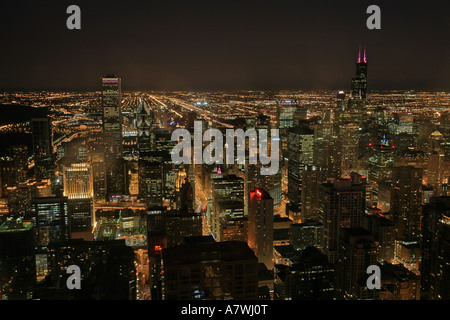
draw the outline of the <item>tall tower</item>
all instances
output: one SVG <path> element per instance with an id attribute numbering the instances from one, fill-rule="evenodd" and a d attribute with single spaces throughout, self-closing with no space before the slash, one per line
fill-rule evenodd
<path id="1" fill-rule="evenodd" d="M 419 241 L 421 236 L 421 229 L 420 231 L 422 207 L 421 199 L 422 189 L 422 169 L 409 166 L 394 167 L 391 192 L 391 213 L 393 217 L 396 231 L 396 237 L 398 241 L 407 242 Z"/>
<path id="2" fill-rule="evenodd" d="M 288 197 L 291 203 L 301 203 L 302 181 L 302 172 L 307 165 L 314 165 L 314 131 L 305 126 L 298 126 L 289 129 L 288 134 L 289 134 L 288 143 Z"/>
<path id="3" fill-rule="evenodd" d="M 120 158 L 122 155 L 122 123 L 121 100 L 121 79 L 114 75 L 107 75 L 102 78 L 102 92 L 103 122 L 103 133 L 107 136 L 114 138 L 114 148 L 116 153 Z"/>
<path id="4" fill-rule="evenodd" d="M 35 163 L 34 171 L 36 180 L 40 180 L 50 178 L 54 175 L 53 143 L 52 126 L 51 119 L 47 117 L 45 118 L 35 118 L 31 119 L 31 120 L 33 151 Z"/>
<path id="5" fill-rule="evenodd" d="M 322 246 L 323 252 L 327 255 L 330 262 L 335 263 L 338 256 L 340 233 L 343 228 L 356 228 L 362 226 L 365 209 L 365 204 L 366 182 L 364 178 L 357 174 L 353 174 L 351 179 L 340 179 L 336 180 L 332 183 L 324 183 L 320 185 L 319 206 L 319 215 L 323 224 L 323 231 L 324 233 Z"/>
<path id="6" fill-rule="evenodd" d="M 136 114 L 136 125 L 138 132 L 138 144 L 139 154 L 143 154 L 147 153 L 151 151 L 151 128 L 153 121 L 150 107 L 148 106 L 147 102 L 142 99 L 137 109 Z"/>
<path id="7" fill-rule="evenodd" d="M 264 263 L 269 270 L 273 269 L 273 200 L 267 192 L 263 189 L 258 188 L 250 191 L 250 198 L 248 224 L 248 246 L 254 251 L 259 263 Z"/>
<path id="8" fill-rule="evenodd" d="M 367 80 L 367 63 L 366 50 L 365 48 L 362 57 L 361 51 L 361 47 L 359 47 L 358 57 L 356 65 L 356 76 L 352 80 L 352 86 L 351 91 L 352 97 L 357 98 L 364 99 L 366 98 Z"/>

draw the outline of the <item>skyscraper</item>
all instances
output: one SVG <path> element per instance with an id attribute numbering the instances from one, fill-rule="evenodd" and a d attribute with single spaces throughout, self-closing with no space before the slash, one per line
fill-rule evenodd
<path id="1" fill-rule="evenodd" d="M 163 250 L 162 255 L 164 270 L 164 292 L 166 300 L 217 300 L 240 299 L 253 300 L 257 298 L 258 280 L 257 276 L 258 266 L 258 260 L 245 242 L 232 241 L 216 242 L 210 237 L 192 237 L 183 245 L 168 248 Z"/>
<path id="2" fill-rule="evenodd" d="M 33 149 L 33 153 L 35 157 L 42 157 L 50 155 L 53 153 L 53 137 L 51 125 L 51 119 L 47 117 L 47 118 L 31 118 L 32 137 Z"/>
<path id="3" fill-rule="evenodd" d="M 115 154 L 120 157 L 122 156 L 122 123 L 121 90 L 121 79 L 114 75 L 107 75 L 102 78 L 102 100 L 103 114 L 102 118 L 103 124 L 103 133 L 107 136 L 114 138 L 114 144 Z"/>
<path id="4" fill-rule="evenodd" d="M 343 228 L 352 228 L 361 227 L 365 210 L 365 199 L 366 185 L 365 180 L 358 175 L 354 175 L 351 179 L 340 179 L 336 180 L 332 183 L 325 183 L 320 186 L 319 208 L 321 221 L 323 224 L 324 237 L 323 235 L 322 250 L 333 264 L 336 260 L 338 255 L 340 234 Z"/>
<path id="5" fill-rule="evenodd" d="M 288 148 L 289 152 L 288 161 L 288 196 L 290 201 L 296 203 L 301 203 L 302 181 L 302 172 L 306 165 L 314 165 L 314 131 L 304 126 L 299 126 L 289 129 L 289 139 Z"/>
<path id="6" fill-rule="evenodd" d="M 357 61 L 356 66 L 356 72 L 355 77 L 352 78 L 351 83 L 351 92 L 350 97 L 348 103 L 349 120 L 356 123 L 361 124 L 364 119 L 365 111 L 365 107 L 367 91 L 367 61 L 366 50 L 364 49 L 363 55 L 361 52 L 361 46 L 359 49 Z"/>
<path id="7" fill-rule="evenodd" d="M 64 166 L 63 176 L 64 182 L 64 195 L 70 199 L 81 199 L 92 198 L 94 194 L 93 189 L 93 182 L 92 169 L 88 163 L 73 163 L 67 166 Z"/>
<path id="8" fill-rule="evenodd" d="M 450 197 L 445 196 L 439 197 L 432 197 L 429 203 L 423 207 L 423 229 L 422 246 L 423 250 L 420 268 L 422 289 L 426 297 L 433 300 L 446 300 L 450 299 Z"/>
<path id="9" fill-rule="evenodd" d="M 316 248 L 312 247 L 307 247 L 302 251 L 298 260 L 292 266 L 282 265 L 276 265 L 275 290 L 275 300 L 332 300 L 334 296 L 334 291 L 335 273 L 334 266 L 328 262 L 327 257 Z"/>
<path id="10" fill-rule="evenodd" d="M 34 118 L 31 120 L 33 151 L 35 164 L 34 168 L 35 174 L 35 179 L 40 180 L 53 177 L 54 164 L 53 153 L 53 138 L 51 118 Z"/>
<path id="11" fill-rule="evenodd" d="M 0 226 L 0 300 L 19 299 L 30 299 L 33 287 L 36 282 L 36 266 L 34 254 L 34 242 L 33 225 L 24 223 L 22 217 L 16 220 L 9 218 L 4 224 Z"/>
<path id="12" fill-rule="evenodd" d="M 372 234 L 364 228 L 343 228 L 339 236 L 339 252 L 337 257 L 336 270 L 336 298 L 347 300 L 377 300 L 379 297 L 380 290 L 374 289 L 367 288 L 367 280 L 368 276 L 366 272 L 367 268 L 371 265 L 376 265 L 378 257 L 378 244 L 374 239 Z"/>
<path id="13" fill-rule="evenodd" d="M 267 192 L 263 189 L 255 189 L 250 191 L 249 204 L 248 227 L 248 246 L 254 251 L 259 263 L 264 263 L 269 270 L 273 269 L 273 225 L 274 215 L 273 200 Z"/>
<path id="14" fill-rule="evenodd" d="M 415 242 L 419 240 L 421 235 L 420 230 L 421 216 L 422 208 L 421 204 L 422 196 L 422 169 L 412 167 L 412 166 L 395 167 L 393 173 L 390 207 L 394 222 L 396 231 L 396 239 L 401 242 Z"/>
<path id="15" fill-rule="evenodd" d="M 352 78 L 351 95 L 355 98 L 366 99 L 367 81 L 367 63 L 366 50 L 365 48 L 362 54 L 361 50 L 361 46 L 359 49 L 358 56 L 356 66 L 356 74 L 354 78 Z"/>
<path id="16" fill-rule="evenodd" d="M 31 203 L 32 209 L 32 219 L 35 229 L 37 238 L 36 245 L 44 247 L 48 246 L 49 243 L 64 241 L 70 239 L 70 231 L 68 209 L 68 197 L 39 197 L 37 198 L 33 198 Z"/>
<path id="17" fill-rule="evenodd" d="M 151 110 L 149 106 L 145 100 L 142 98 L 136 111 L 136 125 L 138 132 L 138 149 L 140 154 L 144 154 L 152 150 L 151 137 L 151 132 L 153 120 Z"/>

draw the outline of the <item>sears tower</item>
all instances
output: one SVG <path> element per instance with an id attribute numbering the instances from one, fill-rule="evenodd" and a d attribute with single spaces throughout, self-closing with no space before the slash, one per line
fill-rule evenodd
<path id="1" fill-rule="evenodd" d="M 356 75 L 352 78 L 351 85 L 351 92 L 348 104 L 350 120 L 352 122 L 360 124 L 364 121 L 365 117 L 365 106 L 367 86 L 367 62 L 366 49 L 362 52 L 360 46 L 359 48 L 356 66 Z"/>
<path id="2" fill-rule="evenodd" d="M 367 81 L 367 63 L 366 50 L 365 48 L 362 55 L 361 51 L 361 47 L 359 47 L 358 57 L 356 65 L 356 76 L 352 80 L 351 87 L 352 97 L 358 99 L 366 99 Z"/>

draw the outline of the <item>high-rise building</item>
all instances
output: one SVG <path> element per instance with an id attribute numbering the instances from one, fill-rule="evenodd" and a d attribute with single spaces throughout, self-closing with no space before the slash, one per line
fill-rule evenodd
<path id="1" fill-rule="evenodd" d="M 433 188 L 433 192 L 434 196 L 445 196 L 450 175 L 450 161 L 446 159 L 444 151 L 440 150 L 431 152 L 428 159 L 428 164 L 426 170 L 427 185 Z"/>
<path id="2" fill-rule="evenodd" d="M 9 216 L 17 218 L 19 217 L 23 217 L 27 216 L 30 212 L 31 208 L 31 201 L 32 195 L 31 188 L 27 185 L 17 185 L 19 186 L 9 187 L 8 190 L 8 200 Z"/>
<path id="3" fill-rule="evenodd" d="M 254 251 L 259 263 L 264 263 L 269 270 L 273 269 L 273 225 L 274 215 L 273 200 L 267 192 L 263 189 L 250 190 L 250 197 L 248 221 L 248 246 Z"/>
<path id="4" fill-rule="evenodd" d="M 445 196 L 439 197 L 432 197 L 429 203 L 423 207 L 423 216 L 422 259 L 420 269 L 422 290 L 426 298 L 433 300 L 446 300 L 450 299 L 450 197 Z"/>
<path id="5" fill-rule="evenodd" d="M 136 270 L 134 262 L 135 253 L 132 247 L 125 245 L 125 240 L 91 241 L 84 241 L 80 239 L 75 239 L 58 243 L 54 243 L 49 245 L 47 254 L 48 258 L 49 280 L 56 289 L 54 292 L 55 296 L 50 298 L 55 299 L 57 295 L 65 295 L 67 299 L 98 300 L 136 300 Z M 66 271 L 69 265 L 76 265 L 80 268 L 81 278 L 81 288 L 77 290 L 68 290 L 65 284 L 68 276 Z"/>
<path id="6" fill-rule="evenodd" d="M 276 272 L 274 288 L 275 288 L 274 298 L 277 300 L 332 300 L 334 297 L 334 289 L 335 273 L 334 266 L 328 262 L 327 257 L 316 248 L 312 247 L 308 247 L 301 251 L 300 257 L 294 264 L 289 266 L 285 265 L 275 265 Z"/>
<path id="7" fill-rule="evenodd" d="M 212 231 L 216 238 L 220 237 L 222 227 L 227 224 L 230 219 L 241 218 L 244 216 L 244 179 L 235 175 L 221 175 L 212 179 L 212 192 L 213 202 L 211 218 L 209 222 L 211 226 Z"/>
<path id="8" fill-rule="evenodd" d="M 358 56 L 356 66 L 356 72 L 355 77 L 352 78 L 351 83 L 351 92 L 350 97 L 348 101 L 348 110 L 347 117 L 348 121 L 353 122 L 360 124 L 365 120 L 365 107 L 367 91 L 367 61 L 366 50 L 364 49 L 363 55 L 361 52 L 361 48 L 359 48 Z"/>
<path id="9" fill-rule="evenodd" d="M 23 300 L 31 298 L 31 294 L 36 281 L 36 265 L 34 253 L 34 242 L 33 225 L 24 223 L 22 218 L 15 219 L 9 218 L 5 223 L 0 226 L 0 300 L 20 299 Z"/>
<path id="10" fill-rule="evenodd" d="M 73 163 L 67 166 L 64 166 L 63 173 L 64 196 L 68 197 L 70 199 L 84 199 L 93 198 L 94 194 L 93 187 L 93 180 L 92 169 L 88 163 Z"/>
<path id="11" fill-rule="evenodd" d="M 358 57 L 356 65 L 356 75 L 352 80 L 351 93 L 352 97 L 366 99 L 367 83 L 367 63 L 366 48 L 361 54 L 361 48 L 359 48 Z"/>
<path id="12" fill-rule="evenodd" d="M 341 155 L 341 175 L 344 177 L 349 175 L 353 171 L 358 171 L 359 167 L 358 165 L 359 147 L 359 125 L 354 123 L 349 123 L 344 125 L 340 128 L 340 132 L 341 148 L 342 148 Z"/>
<path id="13" fill-rule="evenodd" d="M 14 159 L 16 171 L 15 177 L 16 181 L 17 184 L 22 183 L 27 181 L 28 163 L 28 146 L 24 145 L 20 145 L 16 146 L 12 146 L 10 149 L 11 157 Z"/>
<path id="14" fill-rule="evenodd" d="M 390 213 L 393 217 L 396 231 L 396 239 L 401 242 L 406 242 L 419 241 L 421 234 L 420 230 L 422 206 L 422 170 L 411 166 L 394 167 L 392 182 Z"/>
<path id="15" fill-rule="evenodd" d="M 105 135 L 114 139 L 114 152 L 118 157 L 122 157 L 122 117 L 121 94 L 121 79 L 114 75 L 107 75 L 101 78 L 102 84 L 102 101 L 103 113 L 102 117 L 103 125 L 103 132 Z"/>
<path id="16" fill-rule="evenodd" d="M 338 254 L 340 234 L 343 228 L 352 228 L 361 227 L 363 222 L 363 216 L 365 212 L 365 199 L 366 185 L 365 180 L 360 175 L 354 174 L 351 179 L 342 179 L 336 180 L 332 183 L 325 183 L 320 186 L 319 211 L 320 222 L 323 222 L 323 236 L 322 249 L 332 264 L 336 261 Z"/>
<path id="17" fill-rule="evenodd" d="M 164 170 L 163 163 L 159 161 L 152 161 L 140 159 L 139 162 L 139 175 L 138 173 L 139 181 L 139 199 L 142 199 L 149 207 L 154 206 L 161 206 L 163 203 L 163 184 Z"/>
<path id="18" fill-rule="evenodd" d="M 33 152 L 34 156 L 39 158 L 41 157 L 48 156 L 53 154 L 53 139 L 52 126 L 51 119 L 47 117 L 48 118 L 32 118 L 31 121 L 32 136 Z"/>
<path id="19" fill-rule="evenodd" d="M 301 213 L 300 220 L 305 221 L 311 219 L 318 219 L 319 211 L 319 187 L 321 183 L 325 182 L 325 173 L 319 167 L 312 165 L 307 165 L 302 171 L 302 181 L 301 204 Z"/>
<path id="20" fill-rule="evenodd" d="M 202 235 L 202 215 L 198 213 L 168 212 L 164 217 L 165 221 L 165 225 L 166 229 L 165 232 L 167 240 L 167 247 L 171 247 L 184 244 L 185 237 L 194 237 Z"/>
<path id="21" fill-rule="evenodd" d="M 379 254 L 378 261 L 391 263 L 394 262 L 395 246 L 395 229 L 394 222 L 388 219 L 381 214 L 373 214 L 371 215 L 365 215 L 364 220 L 363 227 L 374 235 L 374 240 L 378 242 L 379 246 Z"/>
<path id="22" fill-rule="evenodd" d="M 304 126 L 289 128 L 289 139 L 288 148 L 289 152 L 288 161 L 288 197 L 291 202 L 297 203 L 301 203 L 302 181 L 302 172 L 307 165 L 314 165 L 314 131 Z"/>
<path id="23" fill-rule="evenodd" d="M 367 286 L 367 279 L 369 275 L 365 272 L 370 265 L 376 265 L 378 257 L 378 244 L 374 239 L 372 234 L 364 228 L 343 228 L 340 233 L 339 246 L 339 251 L 336 264 L 336 298 L 347 300 L 375 300 L 379 299 L 380 290 L 376 289 L 369 289 Z"/>
<path id="24" fill-rule="evenodd" d="M 320 249 L 322 244 L 323 230 L 323 224 L 315 220 L 307 220 L 300 223 L 291 224 L 289 230 L 289 242 L 292 247 L 296 250 L 303 250 L 307 247 L 315 247 Z"/>
<path id="25" fill-rule="evenodd" d="M 400 264 L 383 263 L 380 267 L 381 277 L 381 281 L 380 300 L 420 300 L 420 277 Z"/>
<path id="26" fill-rule="evenodd" d="M 153 119 L 152 113 L 151 109 L 148 104 L 144 99 L 142 99 L 136 111 L 136 127 L 138 131 L 138 149 L 140 154 L 144 154 L 152 150 L 151 134 Z"/>
<path id="27" fill-rule="evenodd" d="M 47 117 L 47 118 L 31 118 L 32 137 L 34 162 L 35 179 L 40 180 L 54 177 L 53 176 L 53 172 L 55 168 L 53 152 L 53 141 L 52 124 L 51 119 Z"/>
<path id="28" fill-rule="evenodd" d="M 31 202 L 32 214 L 32 220 L 35 227 L 36 237 L 36 246 L 45 247 L 50 243 L 64 241 L 70 239 L 70 232 L 68 208 L 68 197 L 53 197 L 43 197 L 33 198 Z"/>
<path id="29" fill-rule="evenodd" d="M 3 157 L 5 158 L 0 158 L 0 176 L 1 190 L 1 194 L 3 197 L 7 196 L 9 187 L 14 187 L 16 184 L 16 178 L 15 180 L 16 173 L 15 160 L 9 157 Z"/>
<path id="30" fill-rule="evenodd" d="M 288 129 L 299 125 L 299 120 L 303 120 L 307 118 L 307 109 L 301 107 L 298 101 L 294 100 L 284 100 L 278 102 L 277 107 L 277 127 L 280 131 L 282 160 L 288 157 L 288 133 L 287 135 Z"/>
<path id="31" fill-rule="evenodd" d="M 164 295 L 166 300 L 226 300 L 230 299 L 253 300 L 257 299 L 258 289 L 258 261 L 254 254 L 245 242 L 232 241 L 216 242 L 210 237 L 194 237 L 186 239 L 185 245 L 167 248 L 162 251 L 162 256 L 164 272 Z"/>
<path id="32" fill-rule="evenodd" d="M 70 230 L 72 236 L 77 235 L 83 236 L 83 233 L 85 236 L 87 232 L 91 231 L 94 224 L 93 209 L 93 202 L 92 198 L 68 198 L 68 209 Z"/>
<path id="33" fill-rule="evenodd" d="M 378 189 L 381 183 L 391 183 L 392 179 L 392 174 L 394 166 L 394 153 L 395 149 L 394 146 L 389 145 L 389 141 L 383 140 L 385 141 L 381 143 L 376 145 L 370 145 L 372 151 L 368 161 L 368 179 L 373 195 L 372 199 L 375 206 L 378 202 Z"/>

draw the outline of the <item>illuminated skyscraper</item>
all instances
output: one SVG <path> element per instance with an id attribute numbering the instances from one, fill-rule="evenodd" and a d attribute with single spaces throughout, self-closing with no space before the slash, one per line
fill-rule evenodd
<path id="1" fill-rule="evenodd" d="M 422 206 L 422 170 L 420 169 L 409 166 L 395 167 L 393 173 L 390 210 L 394 221 L 396 232 L 396 238 L 398 241 L 405 242 L 418 241 L 420 238 L 420 229 Z"/>
<path id="2" fill-rule="evenodd" d="M 102 116 L 103 124 L 103 133 L 107 136 L 112 137 L 114 141 L 115 154 L 120 157 L 122 156 L 122 129 L 121 84 L 121 79 L 113 75 L 107 75 L 102 78 L 102 96 L 103 118 Z"/>
<path id="3" fill-rule="evenodd" d="M 302 172 L 302 181 L 301 204 L 301 220 L 305 221 L 309 219 L 318 219 L 319 211 L 319 187 L 321 183 L 325 182 L 325 173 L 319 167 L 312 165 L 307 165 Z"/>
<path id="4" fill-rule="evenodd" d="M 306 165 L 314 165 L 314 131 L 304 126 L 298 126 L 289 130 L 289 141 L 288 148 L 289 152 L 288 161 L 288 197 L 291 202 L 298 203 L 301 201 L 302 184 L 302 172 Z"/>
<path id="5" fill-rule="evenodd" d="M 248 246 L 254 251 L 259 263 L 264 263 L 269 270 L 273 269 L 273 225 L 274 215 L 273 200 L 265 190 L 261 189 L 256 189 L 251 191 L 250 192 L 250 197 L 248 221 Z"/>
<path id="6" fill-rule="evenodd" d="M 93 198 L 94 193 L 93 190 L 93 177 L 91 168 L 88 163 L 74 163 L 69 166 L 65 166 L 63 174 L 64 180 L 64 195 L 70 199 L 82 199 Z"/>
<path id="7" fill-rule="evenodd" d="M 362 221 L 365 210 L 365 199 L 366 185 L 365 180 L 361 176 L 354 174 L 351 179 L 343 179 L 335 180 L 334 183 L 325 183 L 320 186 L 319 209 L 320 222 L 322 222 L 324 235 L 322 245 L 322 249 L 332 264 L 336 261 L 339 247 L 338 244 L 341 231 L 344 228 L 353 228 L 362 226 Z"/>
<path id="8" fill-rule="evenodd" d="M 64 241 L 70 239 L 70 231 L 68 209 L 68 197 L 40 197 L 38 198 L 33 198 L 31 203 L 32 209 L 32 219 L 35 229 L 37 238 L 36 245 L 44 247 L 48 246 L 49 243 Z"/>
<path id="9" fill-rule="evenodd" d="M 353 123 L 349 123 L 340 127 L 340 131 L 341 149 L 342 147 L 341 156 L 341 173 L 344 177 L 349 175 L 353 171 L 357 171 L 359 167 L 358 166 L 359 144 L 359 125 Z"/>
<path id="10" fill-rule="evenodd" d="M 359 48 L 358 56 L 356 66 L 356 75 L 352 78 L 351 83 L 351 92 L 350 97 L 348 101 L 348 106 L 349 118 L 351 122 L 355 122 L 359 124 L 365 119 L 365 108 L 367 89 L 367 63 L 366 50 L 364 49 L 363 55 L 361 52 L 361 48 Z"/>
<path id="11" fill-rule="evenodd" d="M 356 76 L 352 80 L 352 84 L 351 93 L 352 97 L 357 98 L 366 99 L 367 81 L 367 65 L 366 48 L 362 54 L 361 52 L 361 48 L 359 48 L 358 57 L 356 65 Z"/>
<path id="12" fill-rule="evenodd" d="M 152 150 L 151 139 L 151 129 L 153 121 L 152 117 L 151 110 L 146 101 L 142 99 L 136 111 L 136 125 L 138 132 L 138 149 L 141 155 Z"/>
<path id="13" fill-rule="evenodd" d="M 139 162 L 139 175 L 138 173 L 139 181 L 139 198 L 143 201 L 149 206 L 162 206 L 163 202 L 163 185 L 164 169 L 162 161 L 152 161 L 140 159 Z"/>
<path id="14" fill-rule="evenodd" d="M 14 146 L 10 148 L 11 157 L 14 159 L 16 171 L 15 177 L 16 181 L 16 183 L 21 183 L 27 181 L 28 161 L 28 147 L 25 145 L 17 145 L 19 146 Z"/>

